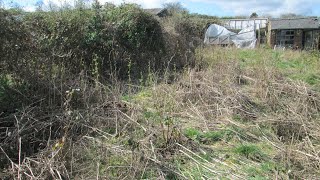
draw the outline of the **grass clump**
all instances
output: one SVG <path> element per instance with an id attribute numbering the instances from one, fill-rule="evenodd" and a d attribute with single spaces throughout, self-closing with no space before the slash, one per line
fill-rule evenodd
<path id="1" fill-rule="evenodd" d="M 193 128 L 190 128 L 186 129 L 184 134 L 186 134 L 184 135 L 190 139 L 195 140 L 199 140 L 199 138 L 200 138 L 202 134 L 199 130 Z"/>
<path id="2" fill-rule="evenodd" d="M 260 158 L 264 155 L 261 150 L 257 145 L 253 144 L 242 144 L 240 145 L 234 149 L 234 152 L 238 154 L 246 157 L 247 158 L 251 158 L 253 159 Z"/>
<path id="3" fill-rule="evenodd" d="M 268 176 L 268 174 L 272 173 L 276 173 L 281 174 L 285 172 L 285 168 L 282 167 L 273 162 L 267 161 L 264 162 L 259 165 L 260 166 L 254 167 L 250 167 L 246 168 L 246 173 L 247 171 L 249 178 L 247 179 L 257 180 L 261 180 L 270 179 Z"/>
<path id="4" fill-rule="evenodd" d="M 231 139 L 233 136 L 234 135 L 233 132 L 227 129 L 227 130 L 210 131 L 203 134 L 202 137 L 203 139 L 204 137 L 205 141 L 211 142 L 215 142 L 223 140 L 227 140 L 227 141 Z"/>
<path id="5" fill-rule="evenodd" d="M 184 133 L 185 136 L 190 139 L 196 141 L 207 144 L 213 143 L 219 141 L 225 140 L 229 140 L 231 139 L 233 135 L 232 131 L 228 130 L 218 130 L 214 131 L 202 132 L 200 130 L 193 128 L 187 128 Z"/>
<path id="6" fill-rule="evenodd" d="M 297 79 L 300 79 L 304 81 L 310 85 L 319 85 L 320 83 L 320 76 L 319 74 L 308 73 L 308 74 L 303 75 L 305 76 L 298 76 Z M 294 75 L 293 77 L 295 77 Z"/>

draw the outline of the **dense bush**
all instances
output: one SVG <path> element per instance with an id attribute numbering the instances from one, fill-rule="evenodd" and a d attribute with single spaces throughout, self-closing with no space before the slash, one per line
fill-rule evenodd
<path id="1" fill-rule="evenodd" d="M 160 80 L 168 70 L 179 70 L 190 64 L 194 59 L 185 37 L 179 34 L 172 34 L 165 31 L 159 19 L 145 12 L 138 5 L 124 4 L 118 7 L 114 6 L 102 6 L 98 3 L 94 3 L 92 8 L 80 7 L 75 9 L 69 8 L 52 11 L 38 11 L 30 13 L 18 11 L 0 9 L 0 121 L 0 125 L 7 128 L 0 129 L 0 145 L 11 159 L 16 162 L 18 161 L 19 148 L 21 148 L 22 158 L 33 155 L 49 145 L 53 141 L 62 137 L 66 128 L 72 133 L 71 138 L 79 134 L 88 133 L 88 123 L 75 121 L 75 117 L 79 118 L 75 112 L 87 114 L 87 118 L 94 127 L 97 119 L 92 117 L 98 113 L 90 108 L 98 103 L 103 104 L 110 100 L 105 89 L 95 87 L 100 83 L 111 82 L 115 79 L 126 80 L 130 79 L 130 83 L 145 81 L 150 73 L 160 74 Z M 6 166 L 9 161 L 6 156 L 0 155 L 0 164 Z M 106 123 L 102 125 L 107 127 L 111 124 Z"/>
<path id="2" fill-rule="evenodd" d="M 164 43 L 162 36 L 162 30 L 159 21 L 155 19 L 152 15 L 145 12 L 141 9 L 133 5 L 125 5 L 118 8 L 114 8 L 106 12 L 107 14 L 107 19 L 112 23 L 116 25 L 117 32 L 116 33 L 116 37 L 120 44 L 126 47 L 130 50 L 137 52 L 152 51 L 156 52 L 162 50 Z"/>
<path id="3" fill-rule="evenodd" d="M 33 64 L 27 62 L 27 59 L 32 59 L 35 52 L 34 45 L 31 33 L 25 25 L 22 19 L 23 14 L 17 13 L 18 12 L 5 11 L 0 9 L 0 26 L 2 27 L 0 31 L 0 44 L 1 42 L 0 50 L 0 58 L 1 68 L 2 72 L 6 71 L 7 72 L 11 71 L 15 72 L 19 75 L 24 72 L 29 70 L 25 67 L 29 67 Z"/>

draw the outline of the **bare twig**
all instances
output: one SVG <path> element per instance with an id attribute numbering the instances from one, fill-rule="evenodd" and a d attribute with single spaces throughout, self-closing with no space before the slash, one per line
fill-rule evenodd
<path id="1" fill-rule="evenodd" d="M 18 160 L 19 158 L 18 162 L 19 160 L 18 169 L 18 179 L 20 180 L 21 179 L 20 175 L 21 167 L 21 137 L 19 137 L 19 156 Z"/>
<path id="2" fill-rule="evenodd" d="M 141 125 L 141 124 L 134 120 L 126 114 L 119 110 L 117 111 L 119 112 L 131 121 L 136 124 L 140 126 L 144 132 L 147 132 L 146 128 Z"/>

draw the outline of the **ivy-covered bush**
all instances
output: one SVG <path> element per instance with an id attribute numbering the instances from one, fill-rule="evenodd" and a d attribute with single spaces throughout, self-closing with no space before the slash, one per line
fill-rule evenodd
<path id="1" fill-rule="evenodd" d="M 69 124 L 74 124 L 77 118 L 72 116 L 72 110 L 79 112 L 86 111 L 99 102 L 104 104 L 105 89 L 99 89 L 98 85 L 111 82 L 115 79 L 126 81 L 130 79 L 130 83 L 141 82 L 149 77 L 149 73 L 159 74 L 160 80 L 168 71 L 182 69 L 193 61 L 191 52 L 189 48 L 187 38 L 180 34 L 172 34 L 166 31 L 161 20 L 143 10 L 138 6 L 130 4 L 124 4 L 117 7 L 112 5 L 102 6 L 96 0 L 92 7 L 67 8 L 53 11 L 38 11 L 29 13 L 21 11 L 0 9 L 0 119 L 6 119 L 0 122 L 0 127 L 8 127 L 0 130 L 0 145 L 12 160 L 16 163 L 20 147 L 22 156 L 32 156 L 48 144 L 48 139 L 53 141 L 62 137 L 64 127 Z M 0 153 L 0 169 L 10 164 L 7 158 Z M 73 136 L 85 129 L 83 125 L 76 125 Z M 22 146 L 16 146 L 20 136 Z M 29 127 L 22 129 L 18 128 L 17 123 L 23 127 Z"/>
<path id="2" fill-rule="evenodd" d="M 113 8 L 106 12 L 108 21 L 115 25 L 116 31 L 116 38 L 118 42 L 129 50 L 136 51 L 149 51 L 158 52 L 163 48 L 164 42 L 162 35 L 162 29 L 160 24 L 158 20 L 154 18 L 151 14 L 145 12 L 137 6 L 133 4 L 124 4 L 119 7 Z"/>
<path id="3" fill-rule="evenodd" d="M 0 52 L 0 67 L 1 71 L 5 71 L 8 72 L 13 71 L 20 75 L 29 69 L 27 67 L 31 64 L 28 64 L 27 59 L 31 59 L 36 50 L 33 48 L 34 44 L 31 37 L 31 33 L 28 28 L 24 23 L 22 18 L 23 14 L 21 12 L 13 11 L 7 11 L 0 9 Z"/>

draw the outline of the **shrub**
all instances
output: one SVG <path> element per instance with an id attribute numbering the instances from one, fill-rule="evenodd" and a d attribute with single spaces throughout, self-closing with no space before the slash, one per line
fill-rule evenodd
<path id="1" fill-rule="evenodd" d="M 20 97 L 18 93 L 14 92 L 14 88 L 15 88 L 13 83 L 9 76 L 1 75 L 0 78 L 0 117 L 4 117 L 9 114 L 14 112 L 19 106 Z"/>
<path id="2" fill-rule="evenodd" d="M 158 52 L 163 49 L 164 45 L 162 34 L 162 29 L 158 20 L 157 20 L 150 14 L 145 12 L 141 9 L 135 5 L 131 4 L 125 4 L 118 7 L 114 8 L 106 12 L 106 17 L 110 23 L 115 24 L 116 32 L 116 37 L 119 43 L 131 51 L 138 52 Z"/>
<path id="3" fill-rule="evenodd" d="M 185 63 L 187 49 L 182 40 L 178 45 L 175 40 L 182 39 L 177 35 L 173 35 L 164 32 L 160 23 L 155 17 L 146 13 L 140 8 L 134 5 L 123 4 L 119 7 L 109 6 L 102 7 L 97 2 L 93 8 L 82 7 L 78 9 L 66 8 L 59 11 L 40 11 L 29 13 L 0 10 L 0 39 L 0 66 L 1 70 L 0 83 L 0 116 L 5 118 L 5 121 L 1 121 L 1 127 L 7 127 L 0 130 L 1 146 L 13 162 L 18 162 L 19 153 L 21 153 L 21 159 L 32 156 L 45 149 L 50 154 L 56 141 L 60 142 L 59 147 L 64 148 L 61 139 L 75 140 L 79 135 L 96 135 L 95 126 L 106 131 L 102 133 L 118 133 L 121 122 L 131 130 L 136 127 L 127 124 L 128 117 L 113 109 L 122 109 L 121 103 L 109 103 L 119 96 L 114 94 L 109 97 L 111 90 L 118 88 L 116 92 L 127 92 L 126 86 L 105 85 L 106 81 L 112 83 L 115 79 L 126 80 L 130 77 L 135 81 L 149 73 L 163 73 L 178 67 L 182 69 L 188 63 Z M 179 136 L 174 127 L 171 131 L 169 127 L 173 120 L 169 118 L 165 120 L 171 133 L 163 136 L 169 142 L 173 136 Z M 8 165 L 10 160 L 1 153 L 0 164 L 3 167 Z M 107 118 L 117 118 L 117 121 L 111 121 Z M 179 55 L 174 54 L 179 50 Z M 127 106 L 123 106 L 126 111 Z"/>

